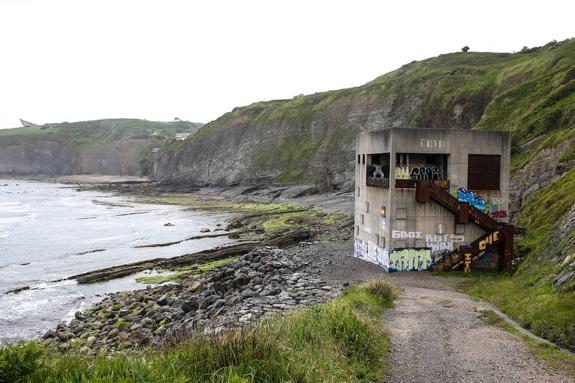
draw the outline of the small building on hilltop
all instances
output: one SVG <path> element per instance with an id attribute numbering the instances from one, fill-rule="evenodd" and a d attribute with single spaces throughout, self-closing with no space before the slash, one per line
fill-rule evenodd
<path id="1" fill-rule="evenodd" d="M 472 269 L 487 269 L 501 267 L 511 262 L 514 227 L 508 224 L 510 163 L 510 149 L 511 141 L 509 132 L 464 130 L 391 128 L 358 134 L 356 143 L 354 255 L 363 259 L 379 264 L 390 271 Z"/>
<path id="2" fill-rule="evenodd" d="M 175 138 L 178 141 L 183 141 L 187 139 L 190 135 L 192 133 L 176 133 Z"/>

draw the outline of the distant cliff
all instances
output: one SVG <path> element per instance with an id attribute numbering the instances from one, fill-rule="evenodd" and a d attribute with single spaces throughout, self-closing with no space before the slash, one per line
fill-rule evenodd
<path id="1" fill-rule="evenodd" d="M 183 121 L 169 122 L 157 122 L 133 119 L 110 119 L 104 120 L 40 125 L 34 125 L 27 127 L 0 130 L 0 174 L 31 175 L 103 174 L 118 175 L 145 175 L 150 173 L 154 155 L 151 149 L 161 147 L 174 141 L 175 135 L 181 132 L 192 132 L 203 125 Z"/>

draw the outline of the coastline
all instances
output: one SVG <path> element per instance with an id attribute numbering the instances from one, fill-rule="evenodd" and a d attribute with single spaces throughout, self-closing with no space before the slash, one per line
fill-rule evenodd
<path id="1" fill-rule="evenodd" d="M 127 200 L 130 205 L 147 204 L 186 206 L 197 211 L 232 213 L 227 226 L 213 227 L 197 237 L 186 237 L 163 243 L 147 243 L 138 247 L 169 247 L 180 242 L 210 237 L 232 237 L 236 245 L 217 247 L 210 250 L 167 258 L 154 259 L 112 267 L 107 269 L 90 271 L 77 275 L 68 275 L 61 281 L 70 280 L 85 284 L 94 283 L 127 277 L 136 274 L 139 280 L 147 281 L 152 288 L 170 289 L 172 285 L 182 284 L 187 277 L 205 278 L 227 263 L 254 251 L 262 251 L 270 247 L 287 247 L 311 240 L 333 240 L 340 236 L 342 230 L 351 233 L 349 217 L 337 209 L 349 202 L 349 197 L 334 195 L 315 195 L 313 189 L 298 187 L 281 189 L 282 194 L 273 189 L 272 198 L 268 194 L 269 186 L 195 189 L 187 193 L 176 193 L 168 191 L 173 185 L 157 184 L 141 178 L 108 176 L 75 176 L 71 177 L 21 177 L 17 179 L 34 182 L 53 183 L 69 185 L 80 191 L 87 190 L 108 192 Z M 74 320 L 68 324 L 61 323 L 58 328 L 71 324 L 92 308 L 86 308 L 77 313 Z M 18 294 L 26 290 L 25 286 L 9 293 Z M 131 295 L 130 290 L 110 295 Z M 92 307 L 97 307 L 110 298 L 104 298 Z M 320 208 L 315 207 L 318 202 L 324 203 Z"/>

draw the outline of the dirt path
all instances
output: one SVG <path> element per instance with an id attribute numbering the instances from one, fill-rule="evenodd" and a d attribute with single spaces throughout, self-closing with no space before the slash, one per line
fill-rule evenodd
<path id="1" fill-rule="evenodd" d="M 402 288 L 402 295 L 396 303 L 396 308 L 386 312 L 384 322 L 389 332 L 392 343 L 392 351 L 389 363 L 390 367 L 386 382 L 566 382 L 574 382 L 575 378 L 552 367 L 530 354 L 522 340 L 506 331 L 484 323 L 481 315 L 482 303 L 472 301 L 467 295 L 452 290 L 457 280 L 450 278 L 434 277 L 428 274 L 418 275 L 397 273 L 388 276 Z"/>
<path id="2" fill-rule="evenodd" d="M 349 256 L 353 250 L 350 245 L 325 242 L 312 245 L 307 251 L 318 259 L 323 278 L 335 285 L 346 282 L 361 283 L 371 279 L 382 279 L 391 281 L 401 288 L 402 293 L 394 309 L 385 312 L 384 323 L 392 342 L 392 350 L 389 361 L 389 373 L 384 381 L 392 383 L 399 382 L 445 383 L 460 382 L 516 382 L 520 383 L 537 382 L 575 382 L 575 378 L 563 370 L 559 370 L 531 354 L 523 340 L 505 330 L 484 323 L 482 311 L 491 308 L 486 303 L 476 302 L 465 294 L 457 292 L 457 285 L 465 279 L 454 277 L 445 278 L 426 273 L 411 272 L 407 273 L 387 273 L 377 266 Z"/>

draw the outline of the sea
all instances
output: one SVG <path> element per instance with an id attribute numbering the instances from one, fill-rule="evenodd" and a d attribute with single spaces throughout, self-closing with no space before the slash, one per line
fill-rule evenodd
<path id="1" fill-rule="evenodd" d="M 38 337 L 61 322 L 72 320 L 76 311 L 84 309 L 104 298 L 109 293 L 146 288 L 145 284 L 135 281 L 147 272 L 105 282 L 90 284 L 80 284 L 66 278 L 80 273 L 147 259 L 173 257 L 211 248 L 231 242 L 227 237 L 206 238 L 164 247 L 135 248 L 140 245 L 177 241 L 199 234 L 202 228 L 215 229 L 218 224 L 223 225 L 231 215 L 219 212 L 206 212 L 183 206 L 136 203 L 129 198 L 97 191 L 78 191 L 76 186 L 22 180 L 0 179 L 0 342 L 11 342 Z M 23 287 L 30 288 L 17 293 L 7 293 Z"/>

